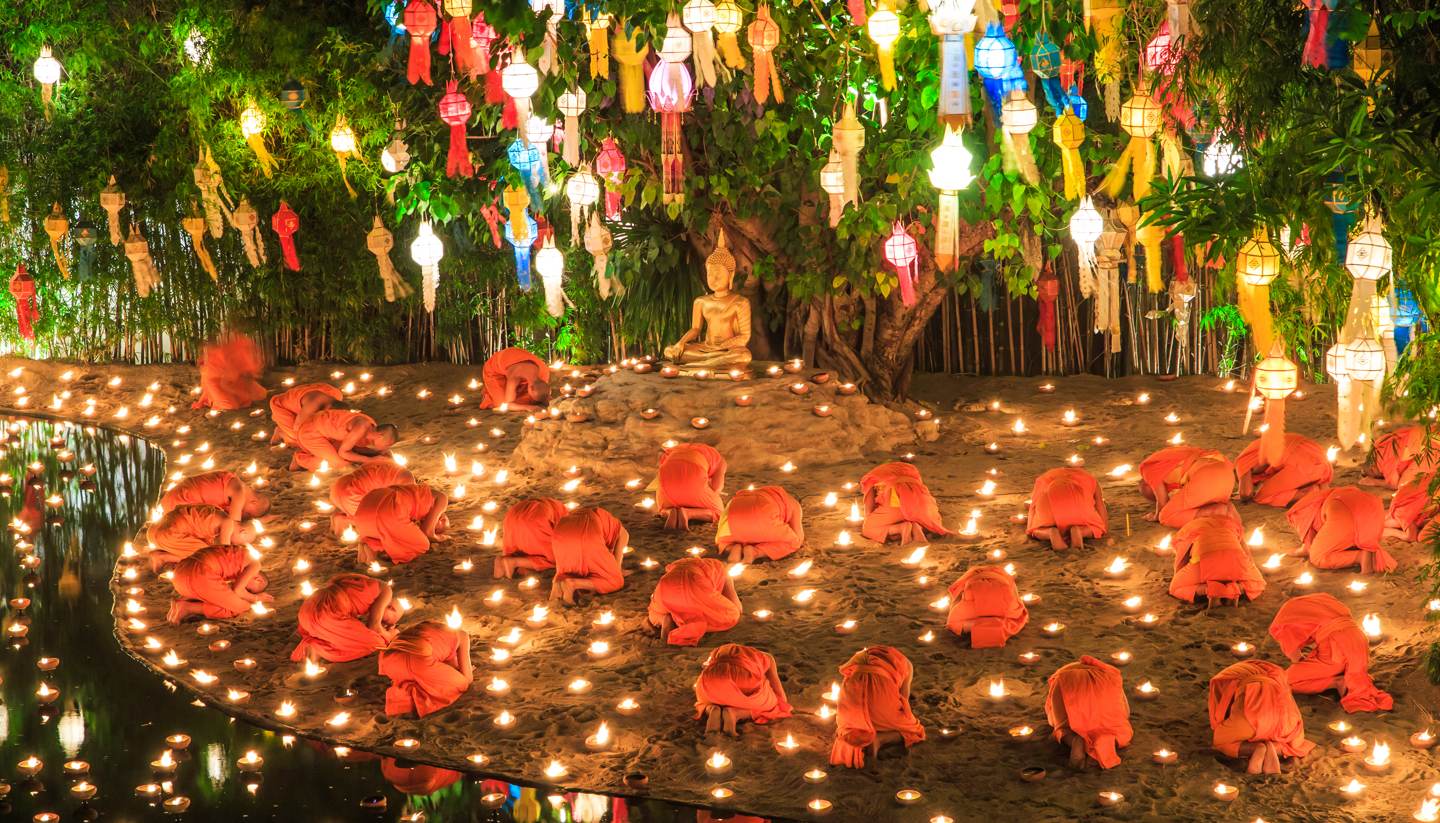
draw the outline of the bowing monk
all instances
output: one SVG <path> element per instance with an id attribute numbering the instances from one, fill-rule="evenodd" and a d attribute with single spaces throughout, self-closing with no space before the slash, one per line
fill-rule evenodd
<path id="1" fill-rule="evenodd" d="M 1133 736 L 1121 673 L 1117 668 L 1085 654 L 1077 661 L 1061 667 L 1049 678 L 1045 710 L 1056 741 L 1069 746 L 1069 766 L 1079 770 L 1092 760 L 1105 770 L 1121 764 L 1118 749 L 1129 745 Z"/>
<path id="2" fill-rule="evenodd" d="M 678 444 L 662 452 L 657 479 L 657 511 L 666 521 L 666 528 L 682 530 L 688 529 L 690 521 L 714 522 L 720 519 L 724 508 L 719 494 L 723 490 L 726 471 L 726 461 L 718 451 L 709 445 L 697 443 Z"/>
<path id="3" fill-rule="evenodd" d="M 795 552 L 805 542 L 801 507 L 798 501 L 783 488 L 776 486 L 765 486 L 758 488 L 738 491 L 728 505 L 717 528 L 716 541 L 720 549 L 728 551 L 729 562 L 753 563 L 758 559 L 779 560 Z"/>
<path id="4" fill-rule="evenodd" d="M 212 471 L 182 479 L 161 497 L 159 504 L 164 513 L 183 505 L 205 505 L 223 509 L 231 520 L 238 521 L 262 517 L 269 511 L 270 502 L 267 497 L 256 492 L 235 474 L 227 471 Z"/>
<path id="5" fill-rule="evenodd" d="M 725 564 L 715 558 L 686 557 L 668 565 L 652 594 L 648 608 L 647 627 L 657 632 L 664 641 L 672 645 L 693 646 L 708 632 L 726 631 L 738 623 L 741 613 L 741 604 Z"/>
<path id="6" fill-rule="evenodd" d="M 792 710 L 778 674 L 775 659 L 769 654 L 754 648 L 728 642 L 713 650 L 707 658 L 694 685 L 696 700 L 696 718 L 704 718 L 707 733 L 722 731 L 733 736 L 737 734 L 737 724 L 743 720 L 761 724 L 791 716 Z"/>
<path id="7" fill-rule="evenodd" d="M 353 661 L 385 648 L 397 633 L 394 627 L 402 615 L 402 610 L 394 600 L 391 586 L 362 574 L 340 574 L 333 577 L 322 587 L 304 601 L 299 610 L 297 632 L 302 639 L 290 655 L 293 662 L 317 658 L 334 663 Z"/>
<path id="8" fill-rule="evenodd" d="M 554 498 L 533 498 L 516 502 L 507 509 L 502 525 L 502 556 L 495 558 L 494 577 L 509 578 L 519 571 L 535 571 L 553 568 L 555 564 L 553 546 L 555 524 L 569 512 L 564 503 Z"/>
<path id="9" fill-rule="evenodd" d="M 842 678 L 836 716 L 836 730 L 829 758 L 830 764 L 855 768 L 863 768 L 867 751 L 877 759 L 882 746 L 901 743 L 907 749 L 925 739 L 925 730 L 912 713 L 910 699 L 913 670 L 911 663 L 898 649 L 887 646 L 873 646 L 856 653 L 839 670 Z"/>
<path id="10" fill-rule="evenodd" d="M 470 688 L 473 681 L 469 635 L 461 629 L 452 629 L 438 621 L 422 621 L 400 632 L 379 655 L 379 673 L 390 679 L 391 683 L 386 692 L 385 709 L 388 716 L 394 717 L 412 713 L 422 718 L 448 707 Z"/>
<path id="11" fill-rule="evenodd" d="M 1227 502 L 1234 492 L 1235 478 L 1233 465 L 1218 451 L 1187 446 L 1172 446 L 1160 450 L 1149 456 L 1140 465 L 1140 490 L 1146 497 L 1155 500 L 1155 511 L 1145 517 L 1173 528 L 1180 528 L 1190 521 L 1198 509 L 1209 504 Z"/>
<path id="12" fill-rule="evenodd" d="M 248 611 L 256 601 L 269 602 L 274 599 L 264 592 L 267 581 L 261 573 L 259 560 L 252 558 L 245 546 L 208 546 L 176 564 L 171 582 L 178 596 L 172 603 L 167 616 L 168 623 L 178 624 L 192 617 L 203 617 L 207 619 L 229 619 Z"/>
<path id="13" fill-rule="evenodd" d="M 1341 705 L 1348 712 L 1388 711 L 1394 707 L 1391 695 L 1377 688 L 1368 672 L 1368 640 L 1346 606 L 1329 594 L 1317 593 L 1289 598 L 1279 609 L 1269 628 L 1270 635 L 1275 638 L 1292 664 L 1286 672 L 1286 679 L 1293 694 L 1316 694 L 1335 688 L 1341 696 Z"/>
<path id="14" fill-rule="evenodd" d="M 579 592 L 590 591 L 599 594 L 613 593 L 624 586 L 622 563 L 629 536 L 624 526 L 607 510 L 598 508 L 579 508 L 557 521 L 554 529 L 553 548 L 555 571 L 551 597 L 573 605 Z"/>
<path id="15" fill-rule="evenodd" d="M 510 347 L 497 352 L 487 359 L 482 369 L 483 391 L 480 408 L 504 408 L 522 410 L 533 410 L 546 406 L 550 397 L 549 368 L 540 358 L 520 348 Z"/>
<path id="16" fill-rule="evenodd" d="M 1233 507 L 1228 503 L 1212 504 L 1199 510 L 1199 514 L 1177 532 L 1174 539 L 1174 571 L 1169 590 L 1172 596 L 1193 603 L 1200 595 L 1206 598 L 1207 606 L 1232 601 L 1237 607 L 1242 596 L 1253 601 L 1265 590 L 1266 583 L 1243 539 L 1243 525 Z"/>
<path id="17" fill-rule="evenodd" d="M 258 381 L 264 370 L 264 356 L 255 342 L 244 335 L 227 333 L 212 343 L 205 346 L 197 360 L 201 392 L 192 409 L 208 408 L 223 411 L 246 408 L 265 398 L 267 391 Z"/>
<path id="18" fill-rule="evenodd" d="M 407 563 L 430 550 L 431 544 L 448 541 L 448 518 L 445 514 L 449 498 L 443 493 L 422 484 L 385 486 L 371 491 L 361 500 L 354 517 L 354 526 L 359 538 L 358 549 L 359 560 L 366 565 L 378 559 L 377 551 L 382 552 L 394 563 Z"/>
<path id="19" fill-rule="evenodd" d="M 271 445 L 283 443 L 294 447 L 298 428 L 318 412 L 344 406 L 344 398 L 341 390 L 327 383 L 308 383 L 294 386 L 271 396 L 269 403 L 274 430 L 270 441 Z"/>
<path id="20" fill-rule="evenodd" d="M 937 503 L 914 466 L 904 462 L 894 462 L 876 466 L 860 480 L 866 514 L 861 531 L 866 538 L 883 544 L 894 537 L 901 545 L 925 540 L 928 532 L 937 536 L 949 534 L 942 522 Z"/>
<path id="21" fill-rule="evenodd" d="M 1098 482 L 1087 472 L 1080 468 L 1064 467 L 1049 470 L 1038 477 L 1032 491 L 1026 533 L 1034 539 L 1048 539 L 1055 550 L 1071 548 L 1083 549 L 1085 538 L 1103 538 L 1107 532 L 1108 514 Z"/>
<path id="22" fill-rule="evenodd" d="M 1013 578 L 999 566 L 977 566 L 966 571 L 948 590 L 951 604 L 947 620 L 947 628 L 959 637 L 969 634 L 972 648 L 1002 648 L 1009 638 L 1019 633 L 1028 622 L 1028 610 L 1019 597 Z"/>
<path id="23" fill-rule="evenodd" d="M 1305 739 L 1303 721 L 1288 684 L 1284 670 L 1269 661 L 1247 660 L 1231 665 L 1212 678 L 1209 685 L 1208 710 L 1214 749 L 1231 758 L 1248 758 L 1247 774 L 1279 774 L 1281 757 L 1302 758 L 1315 747 L 1314 743 Z"/>
<path id="24" fill-rule="evenodd" d="M 151 547 L 148 553 L 152 569 L 158 571 L 166 566 L 177 563 L 205 547 L 217 545 L 244 545 L 255 541 L 255 530 L 250 526 L 231 519 L 223 509 L 207 505 L 179 505 L 167 512 L 160 520 L 149 527 L 146 534 Z"/>
<path id="25" fill-rule="evenodd" d="M 380 767 L 383 778 L 388 782 L 400 793 L 410 795 L 431 795 L 458 782 L 463 778 L 462 772 L 423 764 L 411 764 L 403 765 L 394 758 L 388 756 L 381 759 Z"/>
<path id="26" fill-rule="evenodd" d="M 411 473 L 387 458 L 377 458 L 361 465 L 353 471 L 335 480 L 330 489 L 330 500 L 335 509 L 331 515 L 332 529 L 337 535 L 353 524 L 353 518 L 361 502 L 371 491 L 393 485 L 413 485 L 416 481 Z"/>
<path id="27" fill-rule="evenodd" d="M 1393 571 L 1399 564 L 1380 544 L 1385 517 L 1384 506 L 1380 499 L 1356 487 L 1314 488 L 1294 504 L 1286 513 L 1286 518 L 1295 529 L 1302 542 L 1292 554 L 1307 555 L 1311 564 L 1321 569 L 1338 569 L 1358 566 L 1363 574 Z"/>
<path id="28" fill-rule="evenodd" d="M 1286 507 L 1312 489 L 1328 485 L 1333 475 L 1333 469 L 1324 450 L 1312 440 L 1296 433 L 1285 433 L 1283 458 L 1279 465 L 1271 466 L 1264 461 L 1260 439 L 1256 439 L 1240 453 L 1235 462 L 1240 498 L 1269 506 Z"/>
<path id="29" fill-rule="evenodd" d="M 1401 486 L 1393 495 L 1387 513 L 1383 535 L 1413 542 L 1429 538 L 1440 526 L 1440 503 L 1431 491 L 1436 476 L 1433 472 L 1418 475 Z"/>
<path id="30" fill-rule="evenodd" d="M 297 428 L 295 450 L 290 467 L 293 472 L 302 469 L 315 471 L 323 464 L 334 470 L 367 462 L 377 457 L 388 457 L 388 451 L 398 439 L 398 428 L 392 424 L 377 425 L 368 415 L 343 409 L 330 408 L 316 413 Z"/>
<path id="31" fill-rule="evenodd" d="M 1440 438 L 1432 439 L 1428 437 L 1426 426 L 1413 424 L 1405 426 L 1375 439 L 1364 472 L 1367 477 L 1380 478 L 1390 489 L 1397 489 L 1418 474 L 1435 470 L 1437 466 L 1436 450 L 1440 450 Z"/>

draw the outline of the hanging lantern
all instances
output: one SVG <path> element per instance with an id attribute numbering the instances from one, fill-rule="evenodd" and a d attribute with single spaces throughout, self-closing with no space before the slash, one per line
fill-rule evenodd
<path id="1" fill-rule="evenodd" d="M 390 142 L 382 151 L 380 159 L 382 168 L 389 174 L 396 174 L 404 170 L 408 165 L 411 158 L 408 146 L 404 140 L 401 132 L 397 131 Z"/>
<path id="2" fill-rule="evenodd" d="M 542 187 L 545 182 L 543 174 L 543 159 L 540 148 L 518 137 L 507 149 L 507 156 L 511 165 L 520 175 L 527 193 L 527 202 L 534 204 L 537 209 L 541 208 L 542 198 Z"/>
<path id="3" fill-rule="evenodd" d="M 528 225 L 533 222 L 529 218 L 527 210 L 532 201 L 527 190 L 524 186 L 508 186 L 502 193 L 501 198 L 507 211 L 509 227 L 506 236 L 521 240 L 530 240 L 534 236 L 528 233 Z"/>
<path id="4" fill-rule="evenodd" d="M 1394 293 L 1396 300 L 1394 315 L 1396 326 L 1404 328 L 1410 328 L 1420 324 L 1423 318 L 1423 311 L 1414 292 L 1397 286 Z"/>
<path id="5" fill-rule="evenodd" d="M 81 219 L 72 226 L 72 236 L 75 248 L 75 269 L 77 278 L 81 283 L 91 278 L 96 252 L 95 248 L 99 237 L 97 226 L 89 220 Z"/>
<path id="6" fill-rule="evenodd" d="M 423 301 L 427 312 L 433 314 L 435 305 L 439 279 L 438 265 L 444 254 L 443 242 L 434 234 L 430 221 L 422 221 L 417 232 L 417 236 L 410 246 L 411 255 L 414 262 L 422 268 Z"/>
<path id="7" fill-rule="evenodd" d="M 1039 183 L 1039 171 L 1031 150 L 1029 134 L 1038 123 L 1038 112 L 1036 107 L 1023 92 L 1016 90 L 1010 92 L 1003 105 L 1001 121 L 1002 128 L 1015 154 L 1022 177 L 1033 186 Z"/>
<path id="8" fill-rule="evenodd" d="M 517 277 L 520 288 L 524 291 L 529 291 L 532 287 L 530 272 L 531 264 L 532 247 L 538 232 L 538 226 L 535 219 L 522 209 L 518 212 L 519 218 L 519 229 L 515 228 L 517 224 L 516 212 L 512 210 L 510 219 L 505 224 L 505 238 L 512 246 L 516 263 Z"/>
<path id="9" fill-rule="evenodd" d="M 567 164 L 574 167 L 579 165 L 581 144 L 579 117 L 587 108 L 587 95 L 583 88 L 577 87 L 573 90 L 560 95 L 557 101 L 557 107 L 565 118 L 563 135 L 564 139 L 563 158 Z"/>
<path id="10" fill-rule="evenodd" d="M 1052 128 L 1052 140 L 1060 150 L 1061 155 L 1065 198 L 1071 200 L 1083 197 L 1086 191 L 1086 175 L 1083 160 L 1078 150 L 1085 138 L 1085 130 L 1083 121 L 1073 113 L 1069 106 L 1065 106 L 1062 113 L 1056 120 Z"/>
<path id="11" fill-rule="evenodd" d="M 593 261 L 592 272 L 596 278 L 597 290 L 601 299 L 609 299 L 612 289 L 618 297 L 624 295 L 624 287 L 618 279 L 609 277 L 608 260 L 613 244 L 612 234 L 604 225 L 599 216 L 598 211 L 591 211 L 585 234 L 585 250 L 592 255 Z"/>
<path id="12" fill-rule="evenodd" d="M 9 188 L 10 180 L 10 175 L 8 166 L 0 165 L 0 224 L 8 225 L 10 222 L 10 192 Z"/>
<path id="13" fill-rule="evenodd" d="M 252 268 L 258 268 L 266 262 L 266 254 L 263 239 L 259 231 L 260 218 L 258 213 L 249 202 L 248 198 L 242 197 L 240 202 L 231 215 L 231 222 L 241 234 L 242 244 Z"/>
<path id="14" fill-rule="evenodd" d="M 1273 318 L 1270 306 L 1270 284 L 1279 274 L 1280 254 L 1270 242 L 1263 226 L 1257 226 L 1251 239 L 1242 244 L 1237 254 L 1237 303 L 1242 316 L 1250 327 L 1258 350 L 1268 350 L 1273 340 Z"/>
<path id="15" fill-rule="evenodd" d="M 651 106 L 660 116 L 662 129 L 660 155 L 662 175 L 662 204 L 679 204 L 684 202 L 684 170 L 683 139 L 681 128 L 683 115 L 690 110 L 693 93 L 693 86 L 688 70 L 683 63 L 671 63 L 663 61 L 657 62 L 650 75 L 648 96 Z"/>
<path id="16" fill-rule="evenodd" d="M 695 62 L 697 78 L 702 86 L 714 87 L 717 80 L 716 65 L 717 53 L 712 33 L 717 17 L 716 5 L 711 0 L 688 0 L 682 8 L 682 19 L 685 29 L 689 31 L 692 39 L 691 50 Z"/>
<path id="17" fill-rule="evenodd" d="M 914 281 L 917 274 L 914 269 L 918 256 L 917 243 L 898 219 L 893 225 L 892 234 L 884 241 L 884 253 L 887 260 L 897 271 L 902 302 L 906 307 L 915 305 Z"/>
<path id="18" fill-rule="evenodd" d="M 466 126 L 472 112 L 472 107 L 466 96 L 458 90 L 458 83 L 454 79 L 447 82 L 446 93 L 440 100 L 438 108 L 440 119 L 450 127 L 450 134 L 446 169 L 447 177 L 473 177 L 474 171 L 468 150 Z"/>
<path id="19" fill-rule="evenodd" d="M 1237 260 L 1237 269 L 1246 283 L 1256 286 L 1268 286 L 1279 274 L 1280 254 L 1269 240 L 1264 227 L 1257 227 L 1251 239 L 1245 242 L 1239 249 Z"/>
<path id="20" fill-rule="evenodd" d="M 752 93 L 757 103 L 763 106 L 768 100 L 772 92 L 776 103 L 783 103 L 784 99 L 778 69 L 773 57 L 773 51 L 778 46 L 781 30 L 773 20 L 769 5 L 761 4 L 757 10 L 755 19 L 747 29 L 748 40 L 751 47 L 754 64 Z"/>
<path id="21" fill-rule="evenodd" d="M 1345 346 L 1344 367 L 1349 379 L 1357 381 L 1374 381 L 1384 377 L 1386 370 L 1386 358 L 1383 346 L 1372 336 L 1367 333 L 1357 338 Z"/>
<path id="22" fill-rule="evenodd" d="M 832 144 L 840 156 L 842 165 L 845 203 L 858 203 L 858 163 L 859 155 L 865 144 L 865 130 L 857 118 L 854 102 L 847 100 L 844 107 L 842 118 L 834 124 L 832 131 Z"/>
<path id="23" fill-rule="evenodd" d="M 1157 160 L 1156 151 L 1153 140 L 1161 125 L 1161 109 L 1144 89 L 1140 89 L 1121 107 L 1120 124 L 1130 138 L 1126 148 L 1105 180 L 1104 186 L 1111 199 L 1118 199 L 1133 165 L 1132 197 L 1137 202 L 1149 194 Z"/>
<path id="24" fill-rule="evenodd" d="M 1298 387 L 1298 366 L 1284 355 L 1283 348 L 1278 341 L 1272 345 L 1269 355 L 1260 361 L 1255 370 L 1255 389 L 1266 399 L 1265 418 L 1266 426 L 1261 435 L 1260 447 L 1263 461 L 1268 465 L 1274 466 L 1283 465 L 1285 441 L 1285 401 Z"/>
<path id="25" fill-rule="evenodd" d="M 1078 207 L 1068 222 L 1070 234 L 1077 247 L 1078 257 L 1079 285 L 1082 297 L 1091 297 L 1097 293 L 1096 246 L 1104 231 L 1104 219 L 1089 196 L 1083 196 Z"/>
<path id="26" fill-rule="evenodd" d="M 611 14 L 586 6 L 585 10 L 588 46 L 589 50 L 589 69 L 591 78 L 608 78 L 610 73 L 609 58 L 609 30 L 611 22 Z"/>
<path id="27" fill-rule="evenodd" d="M 1345 258 L 1345 268 L 1358 281 L 1376 281 L 1391 273 L 1393 266 L 1393 256 L 1392 247 L 1383 234 L 1383 226 L 1378 218 L 1371 216 L 1366 219 L 1360 234 L 1348 242 Z"/>
<path id="28" fill-rule="evenodd" d="M 1328 375 L 1337 382 L 1350 379 L 1346 364 L 1346 347 L 1344 343 L 1336 342 L 1327 351 L 1325 357 L 1325 368 Z"/>
<path id="29" fill-rule="evenodd" d="M 295 235 L 299 228 L 299 215 L 282 199 L 278 209 L 272 216 L 271 223 L 272 230 L 279 236 L 282 252 L 283 261 L 286 268 L 292 271 L 301 271 L 301 266 L 294 240 Z"/>
<path id="30" fill-rule="evenodd" d="M 223 236 L 225 223 L 228 213 L 233 207 L 228 191 L 226 191 L 220 169 L 207 145 L 202 144 L 199 158 L 192 172 L 192 177 L 200 193 L 206 222 L 211 236 L 218 239 Z"/>
<path id="31" fill-rule="evenodd" d="M 1303 4 L 1308 12 L 1307 35 L 1302 54 L 1302 65 L 1324 69 L 1328 67 L 1326 42 L 1330 14 L 1336 5 L 1336 0 L 1303 0 Z"/>
<path id="32" fill-rule="evenodd" d="M 738 70 L 746 67 L 746 62 L 739 48 L 737 35 L 743 25 L 744 15 L 740 7 L 732 0 L 721 0 L 716 6 L 716 16 L 714 28 L 718 35 L 717 44 L 725 65 L 732 69 Z"/>
<path id="33" fill-rule="evenodd" d="M 1031 69 L 1039 79 L 1048 105 L 1058 114 L 1065 112 L 1067 97 L 1063 82 L 1060 77 L 1062 62 L 1062 54 L 1058 45 L 1047 32 L 1042 30 L 1035 36 L 1029 56 Z"/>
<path id="34" fill-rule="evenodd" d="M 535 256 L 535 268 L 540 274 L 545 294 L 547 311 L 553 317 L 561 317 L 564 312 L 564 295 L 562 285 L 562 279 L 564 267 L 564 255 L 555 247 L 553 235 L 547 237 Z"/>
<path id="35" fill-rule="evenodd" d="M 615 220 L 619 219 L 623 202 L 622 188 L 627 167 L 627 162 L 614 137 L 610 136 L 602 140 L 601 150 L 597 156 L 595 167 L 598 174 L 605 184 L 605 210 L 607 219 Z"/>
<path id="36" fill-rule="evenodd" d="M 471 41 L 472 57 L 471 76 L 488 75 L 492 58 L 492 46 L 497 36 L 496 29 L 485 20 L 484 11 L 477 13 L 471 22 Z"/>
<path id="37" fill-rule="evenodd" d="M 869 18 L 867 24 L 867 33 L 876 46 L 881 72 L 881 85 L 885 91 L 894 91 L 896 84 L 893 48 L 901 33 L 901 26 L 899 16 L 887 6 L 881 5 Z"/>
<path id="38" fill-rule="evenodd" d="M 113 245 L 119 246 L 126 242 L 121 230 L 120 214 L 126 203 L 126 196 L 119 186 L 114 175 L 110 175 L 107 185 L 102 190 L 99 197 L 102 208 L 107 212 L 110 238 Z"/>
<path id="39" fill-rule="evenodd" d="M 42 88 L 42 103 L 44 115 L 47 122 L 51 119 L 53 112 L 53 94 L 54 86 L 60 81 L 62 72 L 61 64 L 53 55 L 50 47 L 46 45 L 41 47 L 39 55 L 33 65 L 33 74 L 36 81 L 40 83 Z"/>
<path id="40" fill-rule="evenodd" d="M 288 111 L 292 112 L 301 123 L 312 138 L 316 135 L 316 131 L 304 112 L 304 107 L 308 99 L 308 94 L 303 85 L 297 80 L 290 80 L 283 85 L 278 97 L 280 103 Z"/>
<path id="41" fill-rule="evenodd" d="M 627 114 L 638 114 L 645 110 L 645 81 L 644 66 L 650 50 L 648 45 L 640 46 L 637 39 L 638 31 L 627 32 L 625 24 L 621 23 L 616 26 L 612 47 L 616 61 L 620 64 L 619 77 L 619 88 L 622 107 L 622 111 Z"/>
<path id="42" fill-rule="evenodd" d="M 376 258 L 380 276 L 382 280 L 386 302 L 393 302 L 398 299 L 405 299 L 413 293 L 413 288 L 400 276 L 389 255 L 394 243 L 394 236 L 384 225 L 377 214 L 373 220 L 373 226 L 366 236 L 366 247 Z"/>
<path id="43" fill-rule="evenodd" d="M 839 151 L 832 146 L 827 163 L 820 170 L 820 186 L 829 196 L 829 224 L 832 228 L 838 225 L 842 214 L 845 203 L 844 171 Z"/>
<path id="44" fill-rule="evenodd" d="M 550 8 L 549 13 L 546 17 L 545 32 L 542 42 L 542 56 L 535 66 L 541 74 L 551 75 L 557 71 L 556 53 L 558 46 L 558 28 L 560 20 L 565 16 L 564 8 L 565 3 L 556 1 L 549 4 Z M 537 15 L 541 15 L 541 10 L 537 10 Z"/>
<path id="45" fill-rule="evenodd" d="M 347 169 L 347 162 L 350 157 L 360 158 L 356 136 L 343 114 L 337 116 L 337 120 L 329 135 L 330 146 L 335 155 L 342 172 L 342 179 L 348 192 L 353 199 L 357 195 L 348 180 Z"/>
<path id="46" fill-rule="evenodd" d="M 261 172 L 268 178 L 272 176 L 272 171 L 278 165 L 275 159 L 268 151 L 265 144 L 264 136 L 267 120 L 265 115 L 252 101 L 240 114 L 240 125 L 243 137 L 254 152 L 260 165 Z"/>
<path id="47" fill-rule="evenodd" d="M 537 153 L 540 164 L 540 177 L 542 181 L 550 180 L 549 157 L 549 143 L 554 136 L 554 125 L 542 117 L 533 115 L 524 122 L 524 138 Z"/>
<path id="48" fill-rule="evenodd" d="M 1224 140 L 1222 135 L 1217 133 L 1214 138 L 1206 147 L 1202 156 L 1202 169 L 1205 175 L 1213 179 L 1228 176 L 1244 167 L 1244 159 L 1234 145 Z"/>
<path id="49" fill-rule="evenodd" d="M 683 27 L 679 13 L 670 12 L 667 17 L 665 34 L 662 40 L 658 56 L 662 61 L 672 63 L 682 63 L 692 55 L 692 39 L 689 32 Z"/>
<path id="50" fill-rule="evenodd" d="M 975 177 L 971 172 L 972 155 L 963 143 L 961 132 L 947 126 L 941 144 L 930 153 L 932 165 L 928 173 L 931 184 L 939 191 L 939 206 L 936 224 L 936 238 L 935 256 L 937 268 L 952 269 L 958 262 L 959 212 L 959 192 L 968 187 Z"/>
<path id="51" fill-rule="evenodd" d="M 1364 39 L 1353 46 L 1353 69 L 1365 84 L 1370 84 L 1379 73 L 1384 63 L 1385 54 L 1378 26 L 1378 15 L 1371 15 L 1368 30 Z"/>
<path id="52" fill-rule="evenodd" d="M 438 20 L 436 10 L 431 0 L 410 0 L 405 9 L 404 22 L 410 41 L 407 68 L 407 81 L 411 84 L 432 84 L 431 76 L 430 37 L 437 30 Z"/>
<path id="53" fill-rule="evenodd" d="M 1120 117 L 1120 78 L 1123 71 L 1124 45 L 1119 34 L 1119 22 L 1124 16 L 1125 0 L 1089 0 L 1085 5 L 1085 28 L 1093 32 L 1097 43 L 1094 59 L 1095 75 L 1103 87 L 1107 118 L 1113 121 Z"/>
<path id="54" fill-rule="evenodd" d="M 213 282 L 218 282 L 218 271 L 211 255 L 204 243 L 205 235 L 207 228 L 205 218 L 198 213 L 198 206 L 192 201 L 191 207 L 192 213 L 183 218 L 181 222 L 182 228 L 191 238 L 192 246 L 202 270 L 211 277 Z"/>
<path id="55" fill-rule="evenodd" d="M 531 110 L 531 99 L 539 87 L 539 77 L 534 67 L 525 62 L 525 53 L 517 47 L 512 50 L 511 61 L 501 73 L 502 89 L 515 103 L 519 123 L 524 123 L 528 120 Z"/>
<path id="56" fill-rule="evenodd" d="M 576 173 L 572 174 L 566 184 L 566 193 L 570 204 L 572 240 L 572 246 L 577 244 L 580 238 L 580 228 L 585 212 L 598 202 L 600 193 L 599 183 L 587 165 L 582 165 Z"/>
<path id="57" fill-rule="evenodd" d="M 43 220 L 43 228 L 49 239 L 53 255 L 62 278 L 68 280 L 70 276 L 68 264 L 62 249 L 59 244 L 62 239 L 68 234 L 70 227 L 69 219 L 62 210 L 60 205 L 57 201 L 52 207 L 52 212 Z"/>
<path id="58" fill-rule="evenodd" d="M 8 290 L 15 302 L 16 306 L 18 331 L 23 339 L 33 341 L 35 337 L 34 325 L 40 318 L 37 302 L 38 292 L 34 278 L 28 273 L 24 263 L 19 262 L 15 273 L 9 281 Z"/>
<path id="59" fill-rule="evenodd" d="M 131 222 L 129 234 L 124 244 L 125 255 L 131 261 L 133 278 L 138 293 L 141 298 L 147 297 L 160 280 L 159 274 L 155 269 L 146 238 L 141 233 L 138 223 Z"/>
<path id="60" fill-rule="evenodd" d="M 939 40 L 940 87 L 937 99 L 938 117 L 944 125 L 960 127 L 968 123 L 971 113 L 966 38 L 973 30 L 976 23 L 975 0 L 937 0 L 932 3 L 928 19 L 932 32 Z"/>
<path id="61" fill-rule="evenodd" d="M 440 52 L 443 56 L 448 51 L 454 54 L 455 68 L 458 73 L 468 75 L 473 72 L 474 53 L 470 20 L 470 16 L 473 10 L 473 0 L 443 0 L 443 7 L 446 17 L 441 39 Z"/>
<path id="62" fill-rule="evenodd" d="M 984 35 L 976 44 L 974 50 L 974 61 L 977 74 L 982 78 L 982 83 L 996 116 L 1000 116 L 1002 103 L 1011 87 L 1022 87 L 1024 74 L 1020 73 L 1017 49 L 1000 24 L 991 22 L 987 27 Z M 1018 73 L 1021 79 L 1016 79 Z"/>

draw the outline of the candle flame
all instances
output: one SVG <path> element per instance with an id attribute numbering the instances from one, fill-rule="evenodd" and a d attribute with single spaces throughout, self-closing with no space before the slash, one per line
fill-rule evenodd
<path id="1" fill-rule="evenodd" d="M 861 523 L 864 519 L 859 504 L 855 502 L 851 502 L 849 510 L 849 513 L 847 517 L 847 521 L 853 523 Z"/>
<path id="2" fill-rule="evenodd" d="M 1387 765 L 1390 760 L 1390 747 L 1388 743 L 1378 741 L 1374 741 L 1370 755 L 1366 758 L 1366 762 L 1374 766 L 1380 766 Z"/>
<path id="3" fill-rule="evenodd" d="M 463 617 L 456 606 L 452 606 L 451 610 L 446 616 L 445 620 L 446 624 L 449 628 L 457 630 L 461 628 L 463 624 Z"/>
<path id="4" fill-rule="evenodd" d="M 1114 575 L 1125 573 L 1129 566 L 1129 562 L 1124 557 L 1116 556 L 1105 569 L 1106 573 Z"/>
<path id="5" fill-rule="evenodd" d="M 996 680 L 991 680 L 988 685 L 988 693 L 991 698 L 997 699 L 1005 697 L 1007 693 L 1003 678 Z"/>
<path id="6" fill-rule="evenodd" d="M 1379 638 L 1382 634 L 1381 620 L 1378 614 L 1372 613 L 1368 613 L 1362 616 L 1362 629 L 1368 638 Z"/>
<path id="7" fill-rule="evenodd" d="M 1251 547 L 1259 547 L 1264 545 L 1264 539 L 1263 528 L 1257 526 L 1252 532 L 1247 540 L 1247 545 Z"/>
<path id="8" fill-rule="evenodd" d="M 604 745 L 608 744 L 611 735 L 607 723 L 602 721 L 594 734 L 594 742 L 598 745 Z"/>
<path id="9" fill-rule="evenodd" d="M 796 577 L 803 577 L 810 571 L 813 566 L 813 561 L 808 559 L 797 564 L 788 571 L 789 576 Z"/>

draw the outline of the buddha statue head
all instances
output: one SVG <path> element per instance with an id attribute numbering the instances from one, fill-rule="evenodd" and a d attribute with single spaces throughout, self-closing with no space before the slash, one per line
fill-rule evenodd
<path id="1" fill-rule="evenodd" d="M 722 228 L 719 234 L 717 245 L 715 249 L 706 260 L 706 267 L 707 285 L 712 292 L 728 291 L 731 287 L 736 267 L 736 260 L 727 248 L 725 232 Z"/>

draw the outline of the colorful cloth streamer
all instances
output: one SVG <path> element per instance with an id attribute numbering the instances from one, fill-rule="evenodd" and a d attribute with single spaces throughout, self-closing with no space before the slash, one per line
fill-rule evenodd
<path id="1" fill-rule="evenodd" d="M 517 239 L 513 227 L 513 221 L 506 221 L 504 232 L 505 239 L 512 245 L 516 263 L 517 279 L 522 290 L 529 291 L 532 286 L 530 273 L 531 267 L 532 245 L 538 234 L 538 226 L 534 218 L 526 211 L 525 216 L 526 234 L 522 237 Z"/>

